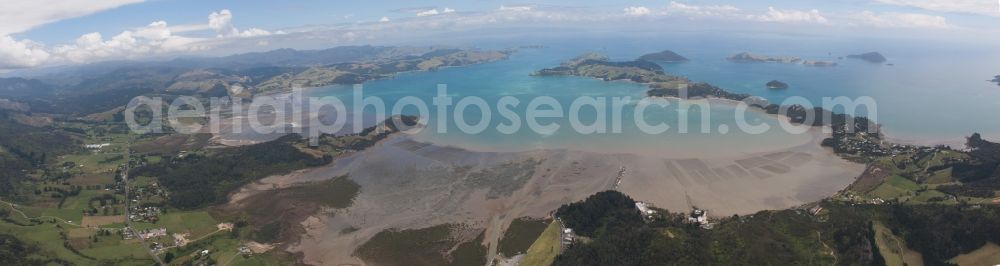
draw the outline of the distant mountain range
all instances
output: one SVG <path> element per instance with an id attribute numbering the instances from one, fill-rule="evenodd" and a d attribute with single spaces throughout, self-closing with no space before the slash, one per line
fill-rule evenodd
<path id="1" fill-rule="evenodd" d="M 248 97 L 258 93 L 290 89 L 294 86 L 313 87 L 335 84 L 355 84 L 370 80 L 388 77 L 401 72 L 434 70 L 443 67 L 468 65 L 505 59 L 512 51 L 478 50 L 434 47 L 346 46 L 320 50 L 305 50 L 283 49 L 213 58 L 183 58 L 166 61 L 119 61 L 46 69 L 29 78 L 21 77 L 0 78 L 0 99 L 30 105 L 32 111 L 57 114 L 82 115 L 109 110 L 122 105 L 137 96 L 155 92 L 169 94 L 188 95 Z"/>

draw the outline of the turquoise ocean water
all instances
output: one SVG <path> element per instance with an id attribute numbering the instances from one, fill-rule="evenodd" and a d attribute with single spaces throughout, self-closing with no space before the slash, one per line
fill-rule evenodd
<path id="1" fill-rule="evenodd" d="M 437 132 L 437 111 L 431 105 L 429 127 L 417 135 L 418 139 L 475 149 L 511 151 L 539 148 L 567 148 L 610 152 L 680 150 L 695 154 L 730 150 L 736 152 L 772 150 L 807 140 L 809 136 L 781 131 L 772 117 L 755 113 L 745 113 L 748 122 L 769 124 L 773 128 L 765 134 L 747 134 L 737 130 L 732 105 L 715 104 L 708 110 L 679 108 L 676 100 L 667 108 L 651 107 L 644 112 L 644 121 L 651 124 L 665 123 L 673 128 L 662 134 L 648 134 L 639 130 L 633 121 L 635 102 L 645 94 L 646 86 L 627 82 L 606 82 L 582 77 L 530 77 L 532 71 L 557 65 L 562 61 L 588 51 L 604 52 L 616 60 L 629 60 L 645 53 L 669 49 L 689 58 L 691 62 L 662 64 L 668 73 L 687 77 L 695 81 L 705 81 L 731 91 L 754 94 L 776 103 L 793 96 L 804 97 L 818 106 L 824 97 L 871 97 L 877 102 L 877 118 L 891 138 L 912 142 L 957 144 L 973 131 L 1000 138 L 1000 86 L 985 81 L 1000 72 L 1000 56 L 986 45 L 972 44 L 958 47 L 950 43 L 916 43 L 903 41 L 840 40 L 820 38 L 782 37 L 748 37 L 732 39 L 696 35 L 679 37 L 649 36 L 634 39 L 612 38 L 578 39 L 536 39 L 546 48 L 521 50 L 507 60 L 486 64 L 402 74 L 394 78 L 364 83 L 365 95 L 379 96 L 390 106 L 402 97 L 415 96 L 430 104 L 439 84 L 446 84 L 454 103 L 466 95 L 484 98 L 491 108 L 490 125 L 480 134 L 461 133 L 451 121 L 446 133 Z M 566 118 L 538 119 L 560 125 L 560 129 L 551 133 L 540 134 L 527 129 L 524 112 L 529 101 L 537 96 L 550 96 L 562 103 L 563 114 L 567 113 L 571 102 L 579 96 L 604 97 L 632 97 L 624 107 L 621 133 L 582 134 L 575 132 Z M 724 57 L 743 51 L 772 55 L 798 56 L 804 59 L 836 61 L 837 67 L 812 67 L 792 64 L 738 63 L 726 61 Z M 521 130 L 513 134 L 498 133 L 496 125 L 512 123 L 497 112 L 496 100 L 504 96 L 512 96 L 520 100 L 520 105 L 512 108 L 520 117 Z M 892 66 L 838 58 L 847 54 L 878 51 L 887 56 Z M 309 90 L 310 96 L 338 96 L 350 105 L 351 87 L 338 85 Z M 483 115 L 476 107 L 464 110 L 466 122 L 476 124 Z M 769 90 L 763 85 L 774 78 L 790 84 L 788 90 Z M 598 115 L 593 108 L 583 107 L 580 121 L 589 125 Z M 702 112 L 710 113 L 709 133 L 700 133 Z M 680 120 L 687 120 L 690 133 L 679 133 Z M 606 124 L 610 130 L 612 111 L 606 110 Z M 489 41 L 494 46 L 509 45 L 503 42 Z M 415 108 L 405 108 L 404 113 L 415 114 Z M 448 120 L 455 120 L 450 110 Z"/>

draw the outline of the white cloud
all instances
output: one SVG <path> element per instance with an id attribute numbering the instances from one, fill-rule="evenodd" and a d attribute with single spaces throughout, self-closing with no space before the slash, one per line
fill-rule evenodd
<path id="1" fill-rule="evenodd" d="M 130 58 L 152 54 L 159 54 L 176 52 L 195 51 L 206 48 L 195 44 L 201 39 L 174 35 L 165 21 L 156 21 L 144 27 L 124 31 L 106 40 L 97 32 L 90 33 L 82 35 L 70 44 L 57 45 L 51 50 L 52 60 L 79 63 L 87 62 L 94 59 L 111 58 Z"/>
<path id="2" fill-rule="evenodd" d="M 141 0 L 36 0 L 34 1 L 3 1 L 3 8 L 0 8 L 0 17 L 3 21 L 0 25 L 0 35 L 5 35 L 23 32 L 38 26 L 57 21 L 88 15 L 97 12 L 129 4 L 143 2 Z"/>
<path id="3" fill-rule="evenodd" d="M 384 16 L 382 17 L 377 21 L 382 22 L 389 22 L 391 21 L 388 17 Z"/>
<path id="4" fill-rule="evenodd" d="M 641 16 L 648 15 L 652 12 L 648 8 L 641 6 L 637 6 L 639 7 L 628 7 L 624 8 L 624 11 L 627 16 Z"/>
<path id="5" fill-rule="evenodd" d="M 416 13 L 416 16 L 421 17 L 425 16 L 429 16 L 438 15 L 439 13 L 437 9 L 432 9 L 424 11 L 423 11 Z"/>
<path id="6" fill-rule="evenodd" d="M 818 10 L 814 9 L 808 11 L 794 10 L 780 10 L 773 7 L 769 7 L 767 12 L 762 15 L 750 15 L 749 19 L 767 22 L 798 23 L 814 23 L 825 24 L 829 21 L 823 16 L 822 16 Z"/>
<path id="7" fill-rule="evenodd" d="M 232 14 L 227 8 L 220 11 L 211 13 L 208 18 L 209 20 L 208 27 L 215 31 L 218 38 L 231 37 L 250 37 L 271 35 L 271 33 L 265 30 L 254 28 L 240 32 L 232 23 Z"/>
<path id="8" fill-rule="evenodd" d="M 0 25 L 0 69 L 9 68 L 31 67 L 41 65 L 52 58 L 52 54 L 46 50 L 44 45 L 30 40 L 16 40 L 8 34 L 24 32 L 42 25 L 66 19 L 88 15 L 97 12 L 118 7 L 124 5 L 141 2 L 141 0 L 37 0 L 35 1 L 4 1 L 3 6 L 0 10 L 0 17 L 3 21 Z"/>
<path id="9" fill-rule="evenodd" d="M 29 40 L 16 40 L 9 36 L 2 36 L 0 39 L 0 69 L 5 69 L 38 66 L 45 62 L 51 56 L 41 44 L 36 43 Z"/>
<path id="10" fill-rule="evenodd" d="M 231 22 L 232 16 L 231 12 L 227 9 L 223 9 L 223 10 L 209 14 L 209 20 L 208 25 L 211 29 L 217 33 L 217 37 L 222 37 L 235 35 L 239 32 Z"/>
<path id="11" fill-rule="evenodd" d="M 873 0 L 877 3 L 899 6 L 913 7 L 930 11 L 974 14 L 994 16 L 1000 16 L 1000 3 L 992 0 Z"/>
<path id="12" fill-rule="evenodd" d="M 521 5 L 517 5 L 511 6 L 501 5 L 498 10 L 501 11 L 506 11 L 523 12 L 530 11 L 534 8 L 531 6 Z"/>
<path id="13" fill-rule="evenodd" d="M 869 11 L 864 11 L 855 17 L 863 24 L 877 27 L 892 28 L 919 28 L 942 29 L 953 28 L 956 27 L 948 23 L 944 17 L 923 14 L 911 13 L 886 12 L 877 14 Z"/>
<path id="14" fill-rule="evenodd" d="M 421 17 L 428 16 L 432 16 L 442 14 L 446 14 L 455 12 L 456 10 L 446 7 L 441 11 L 438 11 L 436 8 L 423 11 L 416 13 L 416 16 Z"/>
<path id="15" fill-rule="evenodd" d="M 83 34 L 71 43 L 56 45 L 50 48 L 30 40 L 16 40 L 9 36 L 0 36 L 0 69 L 31 67 L 47 64 L 69 63 L 81 63 L 104 59 L 134 58 L 152 55 L 206 50 L 221 44 L 208 42 L 212 39 L 182 36 L 175 33 L 204 30 L 213 30 L 216 34 L 216 39 L 246 38 L 282 34 L 283 32 L 272 33 L 255 27 L 240 32 L 232 23 L 232 13 L 227 9 L 209 14 L 207 23 L 176 26 L 170 26 L 164 21 L 155 21 L 145 26 L 123 31 L 107 39 L 99 32 Z"/>
<path id="16" fill-rule="evenodd" d="M 671 14 L 677 14 L 702 17 L 722 17 L 731 16 L 740 11 L 740 9 L 731 5 L 708 5 L 702 6 L 685 4 L 673 1 L 671 1 L 666 8 L 666 13 Z"/>

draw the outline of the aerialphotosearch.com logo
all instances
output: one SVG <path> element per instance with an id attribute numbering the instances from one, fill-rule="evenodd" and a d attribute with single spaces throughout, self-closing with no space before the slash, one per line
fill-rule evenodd
<path id="1" fill-rule="evenodd" d="M 847 97 L 824 97 L 820 108 L 816 108 L 808 99 L 796 96 L 788 97 L 779 104 L 771 104 L 759 97 L 748 97 L 739 101 L 690 99 L 687 85 L 678 86 L 675 97 L 604 97 L 578 96 L 565 107 L 566 98 L 562 102 L 551 96 L 538 96 L 527 99 L 510 96 L 499 97 L 492 102 L 477 96 L 452 97 L 448 95 L 447 85 L 440 84 L 430 102 L 415 96 L 396 98 L 390 109 L 385 100 L 377 95 L 366 95 L 362 85 L 355 85 L 348 100 L 333 96 L 304 97 L 303 88 L 293 87 L 289 93 L 256 96 L 251 99 L 232 97 L 199 98 L 191 96 L 180 96 L 172 99 L 169 104 L 163 98 L 142 96 L 131 99 L 124 112 L 124 119 L 132 131 L 139 133 L 168 133 L 165 122 L 173 132 L 186 133 L 239 134 L 243 133 L 274 134 L 297 133 L 309 138 L 312 145 L 317 145 L 319 137 L 324 134 L 344 134 L 357 133 L 388 118 L 396 118 L 389 121 L 406 133 L 418 133 L 429 128 L 437 133 L 444 133 L 456 129 L 464 134 L 479 134 L 491 130 L 504 134 L 518 134 L 527 130 L 544 136 L 568 128 L 581 135 L 623 133 L 623 123 L 632 123 L 634 129 L 646 134 L 665 134 L 676 126 L 676 133 L 691 133 L 690 121 L 700 126 L 693 133 L 713 133 L 711 105 L 720 102 L 731 107 L 736 128 L 746 134 L 763 134 L 773 129 L 768 123 L 747 120 L 749 112 L 764 112 L 778 116 L 779 128 L 794 135 L 804 133 L 814 126 L 822 126 L 827 133 L 836 116 L 858 117 L 855 113 L 861 110 L 868 121 L 876 121 L 877 111 L 875 99 L 865 96 L 852 99 Z M 400 115 L 404 114 L 418 118 L 416 126 L 401 124 Z M 855 131 L 854 119 L 840 119 L 849 133 Z M 652 122 L 647 117 L 678 116 L 674 119 Z M 719 125 L 717 133 L 727 134 L 728 125 Z M 844 114 L 838 115 L 826 110 L 841 110 Z M 877 127 L 862 127 L 873 132 Z"/>

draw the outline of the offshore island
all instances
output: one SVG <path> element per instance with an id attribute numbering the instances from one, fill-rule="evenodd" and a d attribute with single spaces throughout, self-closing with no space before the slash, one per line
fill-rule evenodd
<path id="1" fill-rule="evenodd" d="M 785 83 L 777 80 L 774 80 L 770 81 L 765 84 L 767 88 L 772 89 L 786 89 L 789 87 L 788 84 Z"/>

